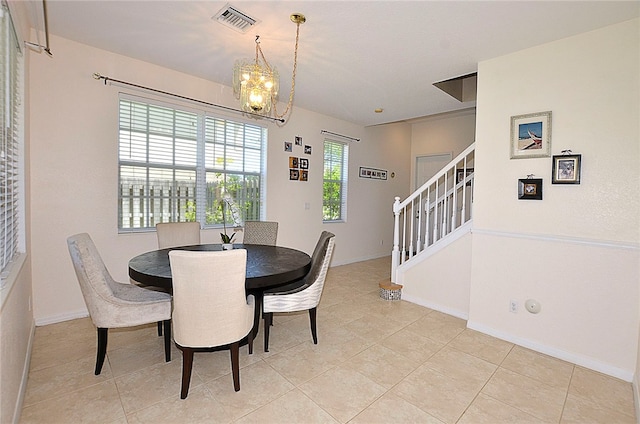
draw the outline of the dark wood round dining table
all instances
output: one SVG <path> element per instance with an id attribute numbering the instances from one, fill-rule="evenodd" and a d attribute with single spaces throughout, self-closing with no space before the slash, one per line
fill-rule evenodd
<path id="1" fill-rule="evenodd" d="M 262 305 L 263 294 L 265 290 L 292 283 L 304 277 L 308 272 L 311 266 L 311 259 L 309 255 L 301 251 L 291 248 L 276 246 L 244 244 L 234 244 L 234 249 L 247 249 L 247 260 L 245 286 L 247 293 L 255 296 L 255 308 L 253 332 L 255 337 L 258 331 L 259 321 Z M 135 281 L 142 285 L 158 287 L 170 293 L 172 292 L 172 279 L 168 253 L 172 250 L 205 251 L 222 251 L 222 244 L 202 244 L 196 245 L 167 248 L 143 253 L 129 260 L 129 276 Z"/>
<path id="2" fill-rule="evenodd" d="M 245 286 L 248 292 L 261 291 L 293 282 L 305 276 L 310 269 L 311 259 L 309 255 L 299 250 L 278 246 L 233 244 L 235 249 L 247 249 L 247 262 Z M 172 250 L 205 251 L 221 251 L 223 247 L 219 244 L 202 244 L 198 245 L 185 246 L 156 250 L 141 254 L 129 260 L 129 276 L 138 283 L 145 285 L 161 287 L 170 293 L 172 289 L 172 280 L 168 252 Z"/>

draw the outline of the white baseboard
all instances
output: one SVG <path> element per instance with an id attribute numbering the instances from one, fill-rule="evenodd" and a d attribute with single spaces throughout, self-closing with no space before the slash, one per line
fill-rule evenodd
<path id="1" fill-rule="evenodd" d="M 460 310 L 455 309 L 442 305 L 426 301 L 424 299 L 409 295 L 405 295 L 403 292 L 402 299 L 412 303 L 432 309 L 442 313 L 456 317 L 464 320 L 468 320 L 468 313 Z"/>
<path id="2" fill-rule="evenodd" d="M 391 252 L 387 252 L 383 254 L 375 254 L 367 256 L 357 258 L 353 258 L 345 261 L 331 261 L 330 267 L 340 266 L 370 260 L 378 259 L 391 256 Z M 389 273 L 391 272 L 389 268 Z"/>
<path id="3" fill-rule="evenodd" d="M 636 416 L 637 423 L 640 424 L 640 370 L 636 370 L 632 386 L 633 386 L 634 401 Z"/>
<path id="4" fill-rule="evenodd" d="M 18 397 L 15 406 L 13 416 L 13 424 L 18 424 L 20 420 L 22 410 L 27 387 L 31 356 L 32 349 L 35 336 L 35 328 L 36 326 L 34 321 L 32 321 L 31 329 L 28 342 L 27 351 L 27 356 L 25 359 L 22 374 Z"/>
<path id="5" fill-rule="evenodd" d="M 35 322 L 36 326 L 42 326 L 71 320 L 80 318 L 84 318 L 90 316 L 87 309 L 55 315 L 49 316 L 47 317 L 37 318 Z"/>
<path id="6" fill-rule="evenodd" d="M 492 336 L 547 355 L 578 365 L 628 382 L 632 382 L 634 377 L 634 371 L 618 368 L 602 362 L 570 352 L 565 351 L 537 343 L 533 341 L 511 335 L 472 321 L 468 321 L 466 327 Z M 638 405 L 638 400 L 636 396 L 636 405 Z"/>

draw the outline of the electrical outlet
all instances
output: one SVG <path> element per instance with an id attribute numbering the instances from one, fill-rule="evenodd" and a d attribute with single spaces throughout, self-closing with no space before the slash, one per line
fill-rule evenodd
<path id="1" fill-rule="evenodd" d="M 518 311 L 518 302 L 515 300 L 511 300 L 509 306 L 509 311 L 512 313 L 517 313 Z"/>

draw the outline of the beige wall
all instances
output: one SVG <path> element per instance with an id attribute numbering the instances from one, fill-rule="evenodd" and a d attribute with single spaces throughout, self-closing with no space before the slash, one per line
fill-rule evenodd
<path id="1" fill-rule="evenodd" d="M 435 115 L 418 120 L 412 121 L 411 146 L 411 189 L 415 191 L 415 172 L 416 158 L 422 156 L 451 153 L 452 160 L 475 141 L 475 125 L 476 117 L 475 108 Z"/>
<path id="2" fill-rule="evenodd" d="M 463 319 L 468 319 L 469 311 L 471 271 L 472 236 L 467 228 L 458 228 L 456 233 L 452 234 L 427 250 L 428 257 L 423 259 L 411 266 L 411 262 L 401 268 L 398 274 L 397 283 L 403 285 L 402 294 L 402 299 Z"/>
<path id="3" fill-rule="evenodd" d="M 640 113 L 638 19 L 479 63 L 474 218 L 469 326 L 582 365 L 631 381 L 638 362 L 638 343 L 640 260 L 639 119 Z M 510 116 L 552 110 L 552 155 L 568 148 L 582 155 L 582 180 L 580 185 L 551 185 L 551 158 L 509 160 Z M 544 179 L 544 201 L 517 200 L 517 179 L 533 174 Z M 525 312 L 523 304 L 530 297 L 542 304 L 542 313 L 535 315 Z M 509 300 L 519 301 L 520 312 L 509 313 Z"/>
<path id="4" fill-rule="evenodd" d="M 32 219 L 34 309 L 37 324 L 41 324 L 63 320 L 86 314 L 86 309 L 72 269 L 66 245 L 66 237 L 79 232 L 88 232 L 93 238 L 108 268 L 116 279 L 127 281 L 127 262 L 132 256 L 156 248 L 155 233 L 118 235 L 117 227 L 117 108 L 119 91 L 132 92 L 125 88 L 105 85 L 91 76 L 95 72 L 117 79 L 136 83 L 214 103 L 235 107 L 236 103 L 230 88 L 57 37 L 51 37 L 56 47 L 54 58 L 32 54 L 32 67 L 30 72 L 32 115 L 31 137 Z M 332 265 L 389 255 L 392 247 L 392 205 L 394 196 L 407 194 L 410 165 L 410 129 L 404 124 L 367 128 L 294 107 L 290 121 L 284 127 L 268 124 L 269 137 L 267 156 L 267 220 L 280 221 L 278 244 L 311 252 L 321 231 L 326 228 L 337 236 Z M 363 139 L 361 143 L 350 143 L 348 216 L 347 223 L 322 224 L 322 190 L 323 142 L 322 129 Z M 308 183 L 288 181 L 288 155 L 283 148 L 284 141 L 292 141 L 296 135 L 302 136 L 304 144 L 312 145 Z M 397 174 L 384 182 L 358 178 L 358 166 L 381 168 Z M 204 242 L 218 242 L 218 230 L 204 230 L 202 236 Z M 302 148 L 295 146 L 294 155 L 303 156 Z M 232 115 L 236 119 L 243 119 L 241 115 Z"/>

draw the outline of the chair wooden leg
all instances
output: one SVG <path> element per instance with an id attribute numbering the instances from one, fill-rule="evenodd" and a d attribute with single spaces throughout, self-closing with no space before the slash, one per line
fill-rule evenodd
<path id="1" fill-rule="evenodd" d="M 194 352 L 193 348 L 181 347 L 183 354 L 182 380 L 181 393 L 180 398 L 185 400 L 188 394 L 192 370 Z"/>
<path id="2" fill-rule="evenodd" d="M 254 337 L 253 330 L 252 330 L 248 333 L 247 337 L 248 347 L 248 353 L 251 354 L 253 353 L 253 345 Z"/>
<path id="3" fill-rule="evenodd" d="M 269 333 L 270 327 L 272 324 L 273 313 L 265 313 L 264 316 L 264 351 L 268 353 L 269 337 Z"/>
<path id="4" fill-rule="evenodd" d="M 158 321 L 157 324 L 157 328 L 158 336 L 162 336 L 163 334 L 163 323 L 162 321 Z"/>
<path id="5" fill-rule="evenodd" d="M 166 320 L 162 322 L 162 323 L 164 327 L 164 341 L 165 357 L 165 361 L 167 362 L 171 361 L 171 320 Z M 160 321 L 159 324 L 161 323 Z"/>
<path id="6" fill-rule="evenodd" d="M 100 375 L 101 371 L 105 358 L 106 354 L 108 337 L 108 328 L 97 328 L 97 353 L 95 370 L 94 375 Z"/>
<path id="7" fill-rule="evenodd" d="M 233 379 L 234 389 L 236 392 L 240 390 L 239 362 L 239 361 L 239 341 L 231 344 L 230 347 L 231 360 Z"/>
<path id="8" fill-rule="evenodd" d="M 317 339 L 316 318 L 316 308 L 313 308 L 309 310 L 310 321 L 312 336 L 314 344 L 317 344 Z"/>

